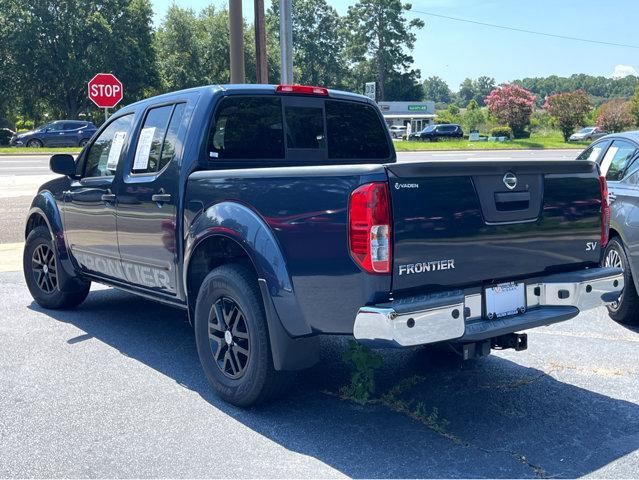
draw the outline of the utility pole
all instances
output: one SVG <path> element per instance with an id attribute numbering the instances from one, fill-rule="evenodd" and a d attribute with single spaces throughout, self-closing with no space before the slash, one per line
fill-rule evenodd
<path id="1" fill-rule="evenodd" d="M 229 0 L 230 45 L 230 66 L 231 74 L 230 83 L 245 83 L 244 51 L 243 40 L 243 27 L 242 4 L 242 0 Z"/>
<path id="2" fill-rule="evenodd" d="M 281 60 L 281 84 L 293 84 L 293 61 L 292 38 L 292 9 L 291 0 L 280 0 L 279 4 L 280 8 L 280 38 Z"/>
<path id="3" fill-rule="evenodd" d="M 267 60 L 266 37 L 265 23 L 264 4 L 264 0 L 254 0 L 254 14 L 255 36 L 256 60 L 256 79 L 258 84 L 260 83 L 264 84 L 268 83 L 268 69 Z"/>

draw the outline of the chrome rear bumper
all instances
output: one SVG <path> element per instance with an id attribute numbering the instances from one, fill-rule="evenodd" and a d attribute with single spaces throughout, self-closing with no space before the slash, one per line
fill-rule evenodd
<path id="1" fill-rule="evenodd" d="M 463 342 L 483 339 L 567 320 L 586 310 L 598 307 L 616 300 L 621 293 L 624 283 L 622 270 L 615 268 L 603 267 L 547 276 L 526 282 L 526 312 L 521 314 L 489 320 L 483 318 L 483 296 L 479 289 L 447 292 L 421 297 L 403 299 L 380 305 L 361 307 L 357 313 L 354 325 L 354 336 L 358 341 L 376 346 L 412 346 L 452 340 Z"/>

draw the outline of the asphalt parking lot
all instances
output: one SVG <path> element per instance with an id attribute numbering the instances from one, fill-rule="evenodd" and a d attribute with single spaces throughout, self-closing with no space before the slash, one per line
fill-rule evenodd
<path id="1" fill-rule="evenodd" d="M 534 330 L 529 334 L 529 350 L 522 352 L 503 351 L 477 361 L 462 363 L 454 356 L 432 350 L 383 351 L 384 362 L 378 381 L 380 393 L 417 374 L 417 382 L 399 395 L 411 408 L 419 403 L 430 415 L 428 424 L 382 404 L 359 405 L 335 395 L 349 379 L 349 372 L 340 359 L 344 338 L 324 339 L 322 364 L 302 374 L 288 397 L 264 407 L 244 411 L 224 404 L 211 392 L 200 370 L 192 333 L 182 312 L 100 286 L 78 310 L 46 312 L 31 301 L 20 273 L 0 273 L 1 307 L 0 348 L 0 477 L 524 477 L 529 478 L 585 476 L 632 479 L 639 470 L 639 333 L 612 322 L 602 308 L 567 322 Z"/>
<path id="2" fill-rule="evenodd" d="M 500 351 L 484 359 L 463 363 L 452 354 L 432 349 L 380 351 L 385 361 L 378 374 L 378 396 L 402 384 L 393 404 L 379 400 L 363 405 L 339 397 L 339 389 L 349 382 L 350 371 L 340 358 L 347 338 L 324 338 L 321 364 L 300 374 L 290 394 L 276 403 L 246 411 L 224 404 L 212 393 L 200 369 L 191 328 L 182 312 L 99 285 L 78 310 L 47 312 L 33 303 L 18 270 L 24 218 L 35 188 L 46 179 L 46 158 L 37 157 L 23 164 L 0 157 L 0 255 L 17 257 L 0 262 L 0 477 L 449 477 L 544 478 L 559 477 L 636 478 L 639 469 L 639 331 L 611 322 L 604 309 L 587 312 L 568 322 L 529 331 L 529 348 L 526 352 Z M 423 154 L 402 154 L 401 161 L 421 160 Z M 534 153 L 487 152 L 502 157 Z M 460 155 L 438 151 L 438 158 Z"/>

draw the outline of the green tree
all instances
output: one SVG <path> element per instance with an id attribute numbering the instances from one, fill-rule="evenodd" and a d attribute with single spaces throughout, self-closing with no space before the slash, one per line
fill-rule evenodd
<path id="1" fill-rule="evenodd" d="M 452 98 L 452 94 L 448 85 L 444 80 L 437 76 L 431 76 L 423 81 L 424 98 L 427 100 L 433 101 L 437 103 L 450 103 Z"/>
<path id="2" fill-rule="evenodd" d="M 563 93 L 552 95 L 547 98 L 544 107 L 554 119 L 556 124 L 562 132 L 565 141 L 566 143 L 576 127 L 584 124 L 586 115 L 591 110 L 591 105 L 587 94 L 584 90 L 579 90 L 574 92 Z"/>
<path id="3" fill-rule="evenodd" d="M 348 7 L 347 22 L 349 36 L 348 51 L 351 61 L 356 64 L 370 63 L 374 72 L 378 85 L 380 100 L 386 100 L 388 84 L 394 73 L 408 73 L 413 62 L 413 57 L 408 53 L 413 49 L 416 37 L 412 30 L 424 27 L 424 22 L 419 19 L 408 20 L 403 14 L 411 10 L 412 6 L 399 0 L 358 0 L 356 4 Z"/>
<path id="4" fill-rule="evenodd" d="M 466 108 L 466 110 L 462 117 L 462 126 L 469 132 L 474 130 L 478 130 L 486 121 L 485 115 L 484 114 L 479 106 L 477 101 L 474 99 L 471 100 Z"/>
<path id="5" fill-rule="evenodd" d="M 9 20 L 9 32 L 6 39 L 16 68 L 13 80 L 22 92 L 24 103 L 34 105 L 45 103 L 55 112 L 67 117 L 75 117 L 90 105 L 87 95 L 87 83 L 98 71 L 115 73 L 124 85 L 125 101 L 135 100 L 145 95 L 146 91 L 157 84 L 155 54 L 153 49 L 152 12 L 149 0 L 66 0 L 62 2 L 51 0 L 39 0 L 28 2 L 17 0 L 0 0 L 0 8 Z"/>
<path id="6" fill-rule="evenodd" d="M 458 93 L 458 101 L 462 106 L 468 104 L 475 96 L 475 87 L 471 78 L 466 78 L 460 85 Z"/>
<path id="7" fill-rule="evenodd" d="M 631 99 L 631 112 L 635 120 L 635 125 L 639 127 L 639 85 L 637 85 L 633 96 Z"/>
<path id="8" fill-rule="evenodd" d="M 473 98 L 479 106 L 485 106 L 485 99 L 494 89 L 496 85 L 494 78 L 486 76 L 479 76 L 473 83 L 474 94 Z"/>
<path id="9" fill-rule="evenodd" d="M 292 0 L 294 65 L 294 76 L 295 82 L 309 85 L 318 85 L 336 88 L 346 88 L 349 83 L 349 71 L 346 63 L 345 51 L 346 35 L 342 23 L 342 19 L 334 8 L 324 0 Z M 279 43 L 279 0 L 273 0 L 267 14 L 267 21 L 270 31 L 274 33 L 275 40 Z"/>

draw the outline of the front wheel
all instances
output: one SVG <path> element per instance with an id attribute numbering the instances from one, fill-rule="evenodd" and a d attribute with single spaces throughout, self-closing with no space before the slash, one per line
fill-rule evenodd
<path id="1" fill-rule="evenodd" d="M 613 237 L 608 244 L 604 256 L 603 265 L 607 267 L 613 267 L 622 268 L 624 275 L 624 289 L 618 300 L 607 306 L 610 317 L 614 320 L 621 323 L 635 325 L 639 324 L 639 300 L 632 276 L 629 262 L 622 243 L 618 237 Z"/>
<path id="2" fill-rule="evenodd" d="M 41 140 L 36 139 L 32 139 L 27 142 L 27 147 L 34 148 L 42 148 L 43 146 L 43 144 Z"/>
<path id="3" fill-rule="evenodd" d="M 73 291 L 62 291 L 60 281 L 61 268 L 51 238 L 49 231 L 46 227 L 40 226 L 32 230 L 27 238 L 23 255 L 23 270 L 27 286 L 34 300 L 42 307 L 52 309 L 72 308 L 82 303 L 88 295 L 90 288 L 90 282 L 79 282 Z"/>
<path id="4" fill-rule="evenodd" d="M 195 334 L 198 353 L 204 372 L 216 392 L 224 400 L 239 407 L 246 407 L 268 401 L 284 392 L 292 376 L 287 372 L 281 372 L 274 369 L 270 346 L 268 329 L 264 309 L 255 274 L 246 266 L 238 264 L 230 264 L 218 267 L 209 273 L 202 283 L 198 294 L 195 311 Z"/>

